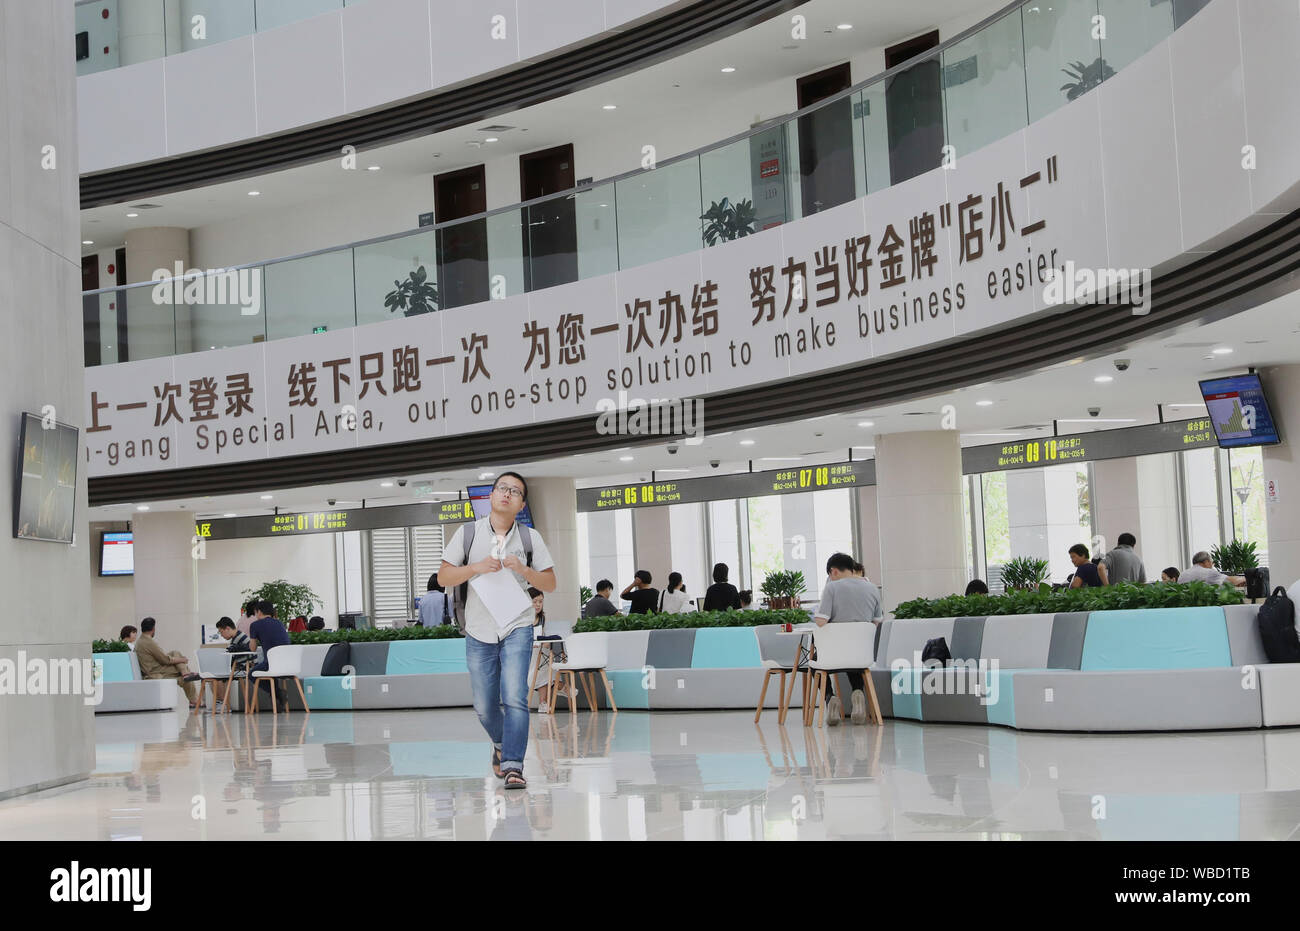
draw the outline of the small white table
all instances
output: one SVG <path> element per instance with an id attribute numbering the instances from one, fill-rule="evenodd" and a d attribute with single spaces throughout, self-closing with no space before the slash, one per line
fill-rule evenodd
<path id="1" fill-rule="evenodd" d="M 795 657 L 792 669 L 792 676 L 788 692 L 781 706 L 778 719 L 779 724 L 784 725 L 794 688 L 794 676 L 800 672 L 802 666 L 804 673 L 803 702 L 802 708 L 806 719 L 809 699 L 809 688 L 810 678 L 806 671 L 806 661 L 811 657 L 811 644 L 805 645 L 804 638 L 812 634 L 818 627 L 814 624 L 795 625 L 790 631 L 781 630 L 776 632 L 776 636 L 798 638 L 795 650 Z"/>
<path id="2" fill-rule="evenodd" d="M 563 650 L 564 636 L 556 635 L 547 639 L 537 639 L 533 641 L 534 652 L 532 674 L 530 678 L 529 695 L 529 704 L 531 708 L 532 699 L 537 687 L 537 680 L 542 667 L 544 653 L 548 679 L 548 709 L 554 709 L 554 676 L 551 670 L 555 660 L 555 649 Z M 539 699 L 539 709 L 541 704 Z"/>

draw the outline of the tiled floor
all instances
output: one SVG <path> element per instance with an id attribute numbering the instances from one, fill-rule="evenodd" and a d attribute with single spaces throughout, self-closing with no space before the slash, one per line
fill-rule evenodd
<path id="1" fill-rule="evenodd" d="M 1021 733 L 999 728 L 889 721 L 881 728 L 804 729 L 794 718 L 782 729 L 770 711 L 756 727 L 749 711 L 534 716 L 526 767 L 529 789 L 507 794 L 489 771 L 489 745 L 470 709 L 269 715 L 191 716 L 185 711 L 97 716 L 97 770 L 87 782 L 0 802 L 0 839 L 486 839 L 948 839 L 1040 838 L 1117 839 L 1282 839 L 1300 835 L 1300 730 L 1176 734 L 1082 735 Z"/>

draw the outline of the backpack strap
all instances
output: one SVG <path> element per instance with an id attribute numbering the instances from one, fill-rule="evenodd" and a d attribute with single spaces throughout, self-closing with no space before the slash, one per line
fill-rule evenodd
<path id="1" fill-rule="evenodd" d="M 533 545 L 529 528 L 521 523 L 516 522 L 516 526 L 525 552 L 526 560 L 526 564 L 528 568 L 532 568 L 533 552 Z"/>
<path id="2" fill-rule="evenodd" d="M 453 617 L 456 624 L 463 634 L 465 629 L 464 610 L 467 600 L 469 586 L 467 581 L 457 586 Z M 468 565 L 472 545 L 475 537 L 476 521 L 472 521 L 462 526 L 463 556 L 462 566 Z"/>

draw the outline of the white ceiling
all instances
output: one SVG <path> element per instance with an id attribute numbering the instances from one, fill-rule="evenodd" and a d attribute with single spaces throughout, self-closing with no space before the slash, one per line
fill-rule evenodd
<path id="1" fill-rule="evenodd" d="M 474 124 L 360 153 L 360 165 L 380 164 L 382 171 L 338 172 L 336 160 L 204 187 L 82 211 L 82 238 L 94 243 L 83 247 L 84 255 L 120 246 L 130 229 L 160 226 L 189 228 L 281 211 L 297 204 L 350 197 L 413 177 L 425 177 L 482 162 L 485 155 L 517 155 L 604 134 L 628 133 L 648 125 L 667 125 L 680 118 L 683 108 L 725 103 L 737 88 L 801 76 L 843 61 L 866 50 L 890 45 L 960 17 L 974 22 L 1005 4 L 988 0 L 873 0 L 869 14 L 860 0 L 810 0 L 795 11 L 807 17 L 807 41 L 792 41 L 790 15 L 780 16 L 731 37 L 589 89 L 517 111 L 498 114 Z M 514 129 L 494 134 L 500 141 L 482 146 L 483 126 L 506 122 Z M 721 63 L 737 67 L 736 73 L 721 74 Z M 158 205 L 156 209 L 134 209 L 140 203 Z M 601 108 L 612 101 L 619 109 L 607 112 Z M 841 22 L 854 25 L 850 31 L 836 28 Z M 754 114 L 768 120 L 780 113 Z M 661 152 L 660 159 L 682 153 Z M 854 73 L 855 82 L 870 75 Z"/>
<path id="2" fill-rule="evenodd" d="M 325 508 L 330 497 L 346 505 L 384 505 L 452 499 L 467 485 L 479 482 L 481 472 L 513 468 L 528 476 L 573 476 L 579 486 L 649 480 L 652 469 L 676 479 L 747 471 L 751 460 L 755 471 L 846 460 L 852 446 L 854 459 L 872 457 L 877 434 L 939 429 L 942 405 L 954 405 L 962 446 L 994 444 L 1015 437 L 1051 436 L 1052 418 L 1076 421 L 1059 425 L 1061 434 L 1158 422 L 1157 405 L 1166 404 L 1165 420 L 1186 419 L 1204 414 L 1204 406 L 1170 407 L 1177 404 L 1194 405 L 1199 401 L 1198 379 L 1300 361 L 1300 292 L 1295 292 L 1214 323 L 1191 323 L 1103 357 L 1078 359 L 1019 377 L 865 411 L 830 411 L 818 418 L 706 437 L 700 446 L 684 446 L 673 456 L 667 452 L 667 439 L 560 458 L 530 462 L 485 462 L 480 468 L 391 476 L 408 480 L 407 488 L 381 487 L 381 479 L 292 489 L 265 489 L 256 493 L 150 502 L 150 510 L 185 510 L 206 516 L 266 514 L 274 506 L 291 511 Z M 136 510 L 134 503 L 90 509 L 90 520 L 127 520 Z M 415 498 L 413 484 L 430 480 L 442 496 Z M 1115 358 L 1130 359 L 1130 369 L 1120 374 L 1112 363 Z M 1098 418 L 1090 418 L 1087 410 L 1094 405 L 1102 410 Z M 1233 349 L 1229 355 L 1212 355 L 1214 348 Z M 1096 376 L 1112 376 L 1110 383 L 1095 383 Z M 992 400 L 992 406 L 977 406 L 979 400 Z"/>

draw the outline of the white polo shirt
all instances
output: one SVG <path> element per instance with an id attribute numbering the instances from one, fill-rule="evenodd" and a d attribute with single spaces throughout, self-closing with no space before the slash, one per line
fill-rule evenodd
<path id="1" fill-rule="evenodd" d="M 465 606 L 465 618 L 466 634 L 486 644 L 499 642 L 521 627 L 532 627 L 535 617 L 531 604 L 507 627 L 500 627 L 471 585 L 468 590 Z M 496 543 L 495 534 L 490 525 L 490 516 L 475 521 L 474 540 L 467 560 L 464 551 L 464 526 L 458 529 L 444 549 L 443 560 L 454 566 L 477 562 L 490 556 Z M 530 536 L 533 553 L 531 569 L 538 572 L 553 568 L 554 564 L 545 542 L 535 529 L 525 528 Z M 503 560 L 509 555 L 515 555 L 523 565 L 528 565 L 517 522 L 507 535 L 499 557 Z M 521 573 L 511 571 L 525 593 L 529 585 Z"/>

